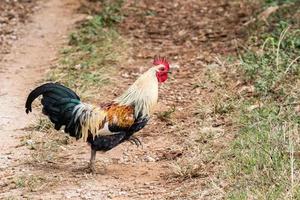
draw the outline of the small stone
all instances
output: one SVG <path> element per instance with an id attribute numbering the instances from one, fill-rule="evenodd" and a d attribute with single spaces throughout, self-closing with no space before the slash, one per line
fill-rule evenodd
<path id="1" fill-rule="evenodd" d="M 27 140 L 26 143 L 28 145 L 32 145 L 36 143 L 32 140 Z"/>
<path id="2" fill-rule="evenodd" d="M 76 191 L 77 193 L 81 193 L 82 189 L 77 189 Z"/>
<path id="3" fill-rule="evenodd" d="M 58 147 L 64 151 L 67 150 L 65 147 L 61 146 Z"/>
<path id="4" fill-rule="evenodd" d="M 153 157 L 149 156 L 146 156 L 145 159 L 146 162 L 155 162 L 156 161 Z"/>

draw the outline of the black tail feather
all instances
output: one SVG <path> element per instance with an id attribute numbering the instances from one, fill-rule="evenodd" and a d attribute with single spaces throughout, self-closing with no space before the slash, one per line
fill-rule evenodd
<path id="1" fill-rule="evenodd" d="M 80 137 L 76 135 L 76 125 L 73 119 L 74 115 L 73 110 L 76 105 L 80 104 L 80 99 L 76 93 L 70 89 L 57 83 L 47 83 L 38 87 L 31 92 L 28 97 L 25 106 L 27 114 L 32 111 L 32 103 L 38 96 L 42 95 L 41 103 L 43 106 L 42 112 L 50 118 L 51 122 L 55 124 L 55 129 L 58 130 L 63 126 L 65 126 L 65 132 L 70 134 L 70 136 Z"/>
<path id="2" fill-rule="evenodd" d="M 32 112 L 32 103 L 38 96 L 43 95 L 47 95 L 48 99 L 52 98 L 56 100 L 58 99 L 56 98 L 68 98 L 80 100 L 80 99 L 76 93 L 70 89 L 57 83 L 47 83 L 38 87 L 31 92 L 28 97 L 25 106 L 27 115 L 30 112 Z"/>

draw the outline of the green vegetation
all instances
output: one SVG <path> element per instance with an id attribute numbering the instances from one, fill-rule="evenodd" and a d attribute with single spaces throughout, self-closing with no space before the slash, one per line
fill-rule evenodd
<path id="1" fill-rule="evenodd" d="M 299 176 L 300 170 L 299 154 L 300 148 L 300 134 L 299 136 L 300 110 L 299 92 L 300 84 L 300 33 L 299 24 L 292 18 L 285 18 L 284 11 L 280 10 L 272 15 L 270 20 L 272 23 L 263 27 L 263 33 L 257 32 L 256 36 L 251 38 L 249 44 L 250 48 L 241 54 L 240 59 L 239 71 L 242 76 L 242 81 L 249 87 L 254 86 L 255 90 L 250 94 L 242 94 L 237 109 L 234 120 L 238 122 L 240 127 L 230 148 L 228 168 L 230 172 L 227 174 L 232 183 L 230 192 L 228 196 L 229 199 L 300 199 L 300 180 Z M 291 2 L 293 1 L 267 1 L 267 3 L 278 3 Z M 295 14 L 299 11 L 295 5 L 291 4 Z"/>
<path id="2" fill-rule="evenodd" d="M 265 4 L 268 6 L 273 5 L 282 5 L 283 4 L 296 2 L 298 0 L 265 0 Z"/>
<path id="3" fill-rule="evenodd" d="M 122 15 L 121 11 L 122 1 L 118 0 L 114 1 L 104 1 L 102 10 L 99 13 L 80 25 L 79 29 L 70 35 L 69 47 L 62 50 L 63 58 L 61 61 L 61 66 L 51 71 L 49 81 L 58 81 L 72 88 L 76 88 L 78 93 L 85 96 L 94 91 L 103 85 L 109 83 L 110 77 L 114 70 L 114 66 L 121 60 L 121 56 L 124 55 L 125 42 L 124 42 L 114 26 L 122 20 Z"/>
<path id="4" fill-rule="evenodd" d="M 300 30 L 290 30 L 288 23 L 283 23 L 277 26 L 276 33 L 274 32 L 267 37 L 262 47 L 257 51 L 250 50 L 242 55 L 241 60 L 241 66 L 245 76 L 246 82 L 251 82 L 255 86 L 256 90 L 260 95 L 267 96 L 271 93 L 283 92 L 287 93 L 290 91 L 285 91 L 291 87 L 287 87 L 286 82 L 296 81 L 292 79 L 297 79 L 300 74 L 299 62 L 300 40 Z M 276 34 L 280 32 L 282 34 Z"/>

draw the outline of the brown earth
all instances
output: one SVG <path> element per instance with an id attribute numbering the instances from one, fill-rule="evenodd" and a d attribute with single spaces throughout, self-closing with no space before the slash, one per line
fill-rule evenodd
<path id="1" fill-rule="evenodd" d="M 54 135 L 40 134 L 40 138 L 44 137 L 43 141 L 35 141 L 43 144 L 44 149 L 35 149 L 30 135 L 28 136 L 22 128 L 30 123 L 23 108 L 26 95 L 43 77 L 51 65 L 55 64 L 56 54 L 66 40 L 65 35 L 79 17 L 73 12 L 78 7 L 77 0 L 50 0 L 39 4 L 39 10 L 31 17 L 32 21 L 25 26 L 21 39 L 13 43 L 12 52 L 5 56 L 1 64 L 0 80 L 1 84 L 0 97 L 1 112 L 0 117 L 2 137 L 0 143 L 0 179 L 0 198 L 33 199 L 151 199 L 217 199 L 224 198 L 226 186 L 219 174 L 224 164 L 219 158 L 220 153 L 226 146 L 231 136 L 227 131 L 230 127 L 230 122 L 220 115 L 203 120 L 199 114 L 200 103 L 211 103 L 215 89 L 209 86 L 210 78 L 206 73 L 208 68 L 223 71 L 221 57 L 235 52 L 237 40 L 243 37 L 240 31 L 252 10 L 239 1 L 216 0 L 212 1 L 205 0 L 171 1 L 162 2 L 157 0 L 126 1 L 124 7 L 125 19 L 120 25 L 119 29 L 124 38 L 128 39 L 130 59 L 124 63 L 117 78 L 119 87 L 115 90 L 118 94 L 136 79 L 137 75 L 144 71 L 155 55 L 164 55 L 177 67 L 167 83 L 161 86 L 159 108 L 148 126 L 138 135 L 144 144 L 143 148 L 137 148 L 131 144 L 125 143 L 107 153 L 97 155 L 98 164 L 103 161 L 108 167 L 105 175 L 98 174 L 94 175 L 88 174 L 82 169 L 87 165 L 90 151 L 88 145 L 61 136 L 55 144 L 56 151 L 50 151 L 53 143 L 44 142 Z M 174 172 L 174 166 L 185 158 L 193 157 L 195 153 L 200 155 L 198 162 L 192 162 L 190 167 L 198 169 L 196 173 L 180 176 Z M 199 134 L 209 131 L 213 132 L 212 138 L 201 138 Z M 15 136 L 24 136 L 25 146 Z M 190 147 L 200 140 L 196 150 Z M 27 146 L 32 146 L 31 152 Z M 111 93 L 105 95 L 113 97 Z"/>
<path id="2" fill-rule="evenodd" d="M 35 1 L 29 0 L 19 0 L 15 1 L 9 0 L 7 1 L 1 1 L 0 4 L 0 59 L 4 56 L 2 55 L 9 53 L 10 47 L 13 41 L 17 40 L 19 31 L 18 28 L 19 28 L 18 24 L 27 22 L 28 20 L 28 16 L 38 7 L 35 7 Z"/>

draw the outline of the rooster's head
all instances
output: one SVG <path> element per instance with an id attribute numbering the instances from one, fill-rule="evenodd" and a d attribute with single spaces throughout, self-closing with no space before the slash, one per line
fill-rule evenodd
<path id="1" fill-rule="evenodd" d="M 154 67 L 155 65 L 156 71 L 156 76 L 158 80 L 158 82 L 162 83 L 162 82 L 166 81 L 168 77 L 168 73 L 170 68 L 168 61 L 164 58 L 158 57 L 156 57 L 153 62 Z"/>

